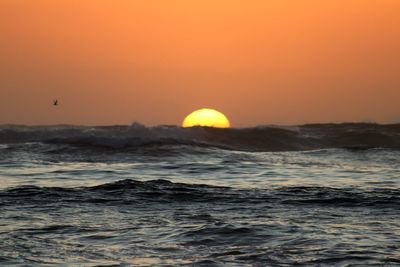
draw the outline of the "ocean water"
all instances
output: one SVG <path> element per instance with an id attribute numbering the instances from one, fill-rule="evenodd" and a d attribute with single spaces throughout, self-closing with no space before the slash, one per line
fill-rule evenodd
<path id="1" fill-rule="evenodd" d="M 243 129 L 182 128 L 170 126 L 146 127 L 139 124 L 128 126 L 92 127 L 78 126 L 24 126 L 6 125 L 0 126 L 0 266 L 400 266 L 400 125 L 352 124 L 309 125 L 293 127 L 277 127 L 267 126 Z"/>

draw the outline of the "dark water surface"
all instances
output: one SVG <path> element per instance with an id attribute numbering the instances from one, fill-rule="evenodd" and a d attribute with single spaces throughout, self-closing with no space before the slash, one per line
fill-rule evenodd
<path id="1" fill-rule="evenodd" d="M 345 125 L 316 125 L 284 128 L 268 127 L 227 131 L 203 128 L 185 129 L 170 127 L 145 128 L 139 125 L 107 127 L 76 127 L 68 126 L 48 127 L 0 126 L 0 266 L 48 266 L 52 265 L 83 266 L 400 266 L 400 158 L 398 125 L 386 126 L 362 124 Z"/>

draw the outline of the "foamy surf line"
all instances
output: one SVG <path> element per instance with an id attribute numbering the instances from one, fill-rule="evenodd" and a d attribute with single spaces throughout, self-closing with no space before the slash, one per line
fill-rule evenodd
<path id="1" fill-rule="evenodd" d="M 85 126 L 36 126 L 6 125 L 0 126 L 0 144 L 6 144 L 36 142 L 92 147 L 115 148 L 113 149 L 132 148 L 151 145 L 177 145 L 208 146 L 234 150 L 249 151 L 294 151 L 337 148 L 362 149 L 379 148 L 400 149 L 400 124 L 385 125 L 362 123 L 328 124 L 315 124 L 285 127 L 273 126 L 261 126 L 250 128 L 237 128 L 223 129 L 204 127 L 183 128 L 176 126 L 159 126 L 149 127 L 136 123 L 130 126 L 99 126 L 95 127 Z"/>

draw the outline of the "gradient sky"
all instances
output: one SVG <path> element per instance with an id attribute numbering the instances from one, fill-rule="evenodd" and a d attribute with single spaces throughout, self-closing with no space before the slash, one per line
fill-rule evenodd
<path id="1" fill-rule="evenodd" d="M 226 114 L 234 126 L 250 126 L 260 124 L 297 124 L 315 122 L 372 121 L 386 123 L 400 121 L 400 0 L 140 0 L 0 0 L 0 123 L 31 124 L 129 124 L 136 120 L 149 125 L 162 124 L 180 124 L 184 117 L 195 109 L 206 107 L 214 108 Z M 59 98 L 60 107 L 52 107 L 52 100 Z"/>

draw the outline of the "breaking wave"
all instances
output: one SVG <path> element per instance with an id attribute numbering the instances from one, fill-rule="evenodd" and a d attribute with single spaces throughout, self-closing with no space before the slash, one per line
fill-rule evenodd
<path id="1" fill-rule="evenodd" d="M 142 147 L 142 146 L 179 145 L 206 146 L 245 151 L 293 151 L 336 148 L 361 149 L 379 148 L 400 149 L 400 124 L 384 125 L 365 123 L 323 124 L 314 124 L 284 127 L 274 126 L 261 126 L 250 128 L 237 128 L 223 129 L 204 127 L 183 128 L 176 126 L 163 126 L 147 127 L 138 123 L 128 126 L 99 126 L 95 127 L 85 126 L 71 126 L 67 125 L 55 126 L 36 126 L 6 125 L 0 126 L 0 144 L 7 144 L 33 142 L 40 142 L 54 144 L 63 144 L 75 146 L 95 147 L 117 149 Z"/>

